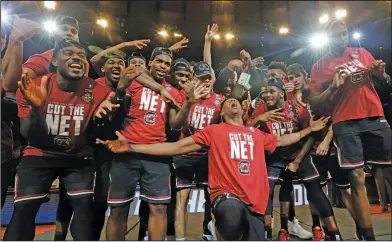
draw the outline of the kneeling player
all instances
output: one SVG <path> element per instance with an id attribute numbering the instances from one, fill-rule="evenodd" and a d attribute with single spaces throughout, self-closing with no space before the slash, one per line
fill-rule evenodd
<path id="1" fill-rule="evenodd" d="M 325 125 L 325 120 L 321 119 L 311 123 L 310 127 L 295 133 L 279 137 L 264 133 L 251 127 L 245 127 L 242 120 L 243 112 L 240 102 L 232 97 L 224 101 L 221 106 L 221 112 L 223 123 L 211 125 L 191 136 L 174 143 L 164 143 L 144 145 L 129 144 L 125 138 L 117 131 L 119 139 L 114 141 L 104 141 L 97 139 L 98 143 L 105 144 L 108 149 L 116 153 L 134 152 L 152 155 L 163 155 L 168 156 L 185 154 L 201 150 L 205 147 L 209 147 L 208 157 L 209 172 L 208 176 L 210 192 L 218 240 L 264 240 L 264 215 L 268 201 L 269 188 L 265 162 L 264 151 L 273 152 L 277 146 L 286 146 L 297 142 L 302 138 L 312 132 L 322 129 Z"/>

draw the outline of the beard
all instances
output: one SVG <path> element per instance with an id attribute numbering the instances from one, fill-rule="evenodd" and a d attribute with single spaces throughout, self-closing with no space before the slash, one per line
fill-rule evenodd
<path id="1" fill-rule="evenodd" d="M 62 77 L 67 80 L 72 81 L 80 81 L 82 80 L 85 73 L 81 73 L 83 74 L 80 76 L 74 76 L 70 75 L 67 71 L 60 69 L 59 68 L 59 72 Z"/>

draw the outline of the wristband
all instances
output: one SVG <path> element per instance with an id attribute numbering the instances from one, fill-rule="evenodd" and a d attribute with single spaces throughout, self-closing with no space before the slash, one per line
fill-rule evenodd
<path id="1" fill-rule="evenodd" d="M 116 90 L 115 96 L 113 98 L 112 103 L 115 104 L 122 104 L 124 102 L 124 98 L 126 93 L 125 91 Z"/>

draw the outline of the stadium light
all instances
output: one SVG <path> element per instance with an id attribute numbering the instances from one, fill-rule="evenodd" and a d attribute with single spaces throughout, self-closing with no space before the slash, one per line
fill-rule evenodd
<path id="1" fill-rule="evenodd" d="M 336 19 L 340 20 L 341 19 L 342 19 L 347 16 L 347 11 L 344 9 L 340 9 L 336 11 L 335 14 Z"/>
<path id="2" fill-rule="evenodd" d="M 108 26 L 108 23 L 106 19 L 98 19 L 96 23 L 102 27 L 105 28 Z"/>
<path id="3" fill-rule="evenodd" d="M 47 32 L 51 33 L 55 32 L 58 28 L 58 27 L 55 21 L 51 20 L 47 20 L 49 21 L 44 22 L 44 27 Z"/>
<path id="4" fill-rule="evenodd" d="M 215 34 L 213 37 L 214 39 L 219 40 L 220 39 L 220 35 L 219 34 Z"/>
<path id="5" fill-rule="evenodd" d="M 5 10 L 1 10 L 1 21 L 4 22 L 8 21 L 8 16 L 9 18 L 8 12 Z"/>
<path id="6" fill-rule="evenodd" d="M 44 5 L 47 9 L 53 9 L 54 10 L 56 6 L 56 2 L 54 1 L 46 1 L 45 0 Z"/>
<path id="7" fill-rule="evenodd" d="M 174 33 L 174 37 L 182 37 L 182 34 L 178 33 Z"/>
<path id="8" fill-rule="evenodd" d="M 234 36 L 232 33 L 227 33 L 225 36 L 226 39 L 229 40 L 235 37 Z"/>
<path id="9" fill-rule="evenodd" d="M 318 33 L 314 35 L 310 38 L 311 47 L 312 46 L 314 48 L 321 48 L 325 46 L 329 41 L 329 39 L 326 33 Z"/>
<path id="10" fill-rule="evenodd" d="M 289 29 L 286 27 L 281 27 L 279 30 L 279 34 L 285 35 L 289 33 Z"/>
<path id="11" fill-rule="evenodd" d="M 167 38 L 169 34 L 168 33 L 166 30 L 162 30 L 158 32 L 158 34 L 165 38 Z"/>
<path id="12" fill-rule="evenodd" d="M 360 40 L 361 38 L 361 33 L 359 32 L 354 32 L 353 35 L 352 35 L 355 40 Z"/>
<path id="13" fill-rule="evenodd" d="M 329 15 L 327 14 L 322 14 L 324 15 L 320 16 L 319 21 L 320 24 L 324 24 L 328 22 L 329 18 Z"/>

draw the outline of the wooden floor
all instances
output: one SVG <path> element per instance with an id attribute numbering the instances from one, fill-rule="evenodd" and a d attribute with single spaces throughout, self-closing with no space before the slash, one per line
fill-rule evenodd
<path id="1" fill-rule="evenodd" d="M 392 229 L 392 217 L 390 213 L 381 213 L 380 207 L 376 205 L 372 205 L 373 223 L 377 240 L 391 241 L 392 237 L 391 233 Z M 334 210 L 338 224 L 344 240 L 354 240 L 355 226 L 349 214 L 346 209 L 342 209 L 334 208 Z M 199 240 L 202 233 L 202 229 L 203 213 L 194 213 L 188 214 L 187 223 L 187 236 L 188 240 Z M 311 230 L 311 218 L 307 204 L 302 206 L 296 206 L 296 214 L 302 226 L 306 229 Z M 54 225 L 47 225 L 45 226 L 37 226 L 36 235 L 35 240 L 53 240 L 54 234 Z M 128 240 L 136 240 L 139 226 L 138 227 L 139 216 L 129 216 L 128 223 L 128 229 L 130 230 L 126 238 Z M 279 209 L 275 207 L 275 224 L 273 234 L 276 238 L 279 227 L 278 213 Z M 102 231 L 101 240 L 105 240 L 105 231 Z M 71 236 L 68 236 L 67 240 L 72 240 Z M 4 232 L 4 227 L 2 230 L 2 235 Z M 292 238 L 292 240 L 297 240 L 296 238 Z"/>

